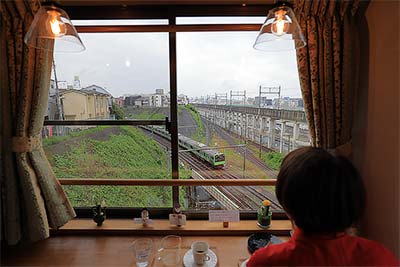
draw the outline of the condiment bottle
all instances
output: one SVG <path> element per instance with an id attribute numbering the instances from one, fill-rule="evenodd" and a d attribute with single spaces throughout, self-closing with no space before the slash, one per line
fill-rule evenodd
<path id="1" fill-rule="evenodd" d="M 262 203 L 261 207 L 258 209 L 257 214 L 257 225 L 262 228 L 269 228 L 270 224 L 271 224 L 272 212 L 271 205 L 269 200 L 264 200 Z"/>

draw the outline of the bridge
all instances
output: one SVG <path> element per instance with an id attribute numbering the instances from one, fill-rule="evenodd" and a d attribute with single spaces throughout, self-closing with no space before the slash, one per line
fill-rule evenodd
<path id="1" fill-rule="evenodd" d="M 216 105 L 204 104 L 193 104 L 199 112 L 202 117 L 209 121 L 245 138 L 280 152 L 286 152 L 294 149 L 300 146 L 309 145 L 308 125 L 304 111 L 275 109 L 241 106 Z"/>

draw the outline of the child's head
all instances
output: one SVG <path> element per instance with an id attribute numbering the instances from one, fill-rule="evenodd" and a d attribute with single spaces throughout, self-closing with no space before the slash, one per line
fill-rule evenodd
<path id="1" fill-rule="evenodd" d="M 308 147 L 304 147 L 293 151 L 284 158 L 277 180 L 276 189 L 276 194 L 279 201 L 287 212 L 295 222 L 298 227 L 308 233 L 330 233 L 342 231 L 349 227 L 360 218 L 365 207 L 365 190 L 363 182 L 358 172 L 349 160 L 341 156 L 337 156 L 330 153 L 323 149 Z"/>

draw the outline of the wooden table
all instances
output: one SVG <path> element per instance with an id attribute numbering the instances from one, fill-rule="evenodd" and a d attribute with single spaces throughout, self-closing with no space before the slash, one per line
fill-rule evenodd
<path id="1" fill-rule="evenodd" d="M 134 240 L 144 236 L 55 236 L 43 241 L 33 244 L 15 248 L 6 249 L 5 253 L 2 258 L 2 265 L 9 266 L 135 266 L 135 262 L 131 244 Z M 238 261 L 250 257 L 247 248 L 247 236 L 182 236 L 182 247 L 188 249 L 192 242 L 199 240 L 205 241 L 215 248 L 218 259 L 218 267 L 233 267 L 238 266 Z M 162 236 L 147 236 L 153 240 L 157 249 Z M 288 237 L 279 237 L 287 241 Z"/>
<path id="2" fill-rule="evenodd" d="M 1 257 L 2 265 L 9 266 L 136 266 L 131 243 L 138 238 L 148 237 L 153 239 L 157 251 L 161 238 L 167 235 L 182 235 L 182 255 L 188 250 L 192 242 L 200 240 L 208 242 L 217 255 L 219 267 L 231 267 L 238 266 L 238 262 L 250 256 L 247 250 L 247 238 L 252 233 L 260 233 L 266 231 L 257 227 L 256 222 L 244 220 L 236 223 L 231 223 L 228 228 L 223 228 L 221 223 L 214 223 L 206 221 L 194 220 L 188 221 L 184 227 L 172 227 L 167 220 L 154 220 L 153 226 L 145 227 L 134 223 L 128 219 L 118 219 L 106 220 L 100 228 L 91 219 L 76 219 L 69 222 L 58 230 L 52 231 L 53 236 L 48 239 L 33 244 L 6 249 Z M 286 242 L 291 227 L 290 220 L 273 220 L 270 227 L 267 231 L 278 236 Z"/>

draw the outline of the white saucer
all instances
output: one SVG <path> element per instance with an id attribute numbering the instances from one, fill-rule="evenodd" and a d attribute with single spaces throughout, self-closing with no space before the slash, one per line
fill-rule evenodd
<path id="1" fill-rule="evenodd" d="M 185 267 L 198 267 L 201 265 L 198 265 L 194 262 L 192 248 L 185 253 L 185 254 L 183 258 L 183 262 Z M 205 262 L 203 265 L 200 266 L 205 267 L 216 267 L 217 263 L 217 257 L 215 253 L 210 249 L 209 248 L 208 255 L 210 258 L 210 260 L 206 261 Z"/>
<path id="2" fill-rule="evenodd" d="M 247 261 L 248 263 L 249 259 L 247 259 L 241 263 L 240 267 L 246 267 L 247 265 Z"/>

